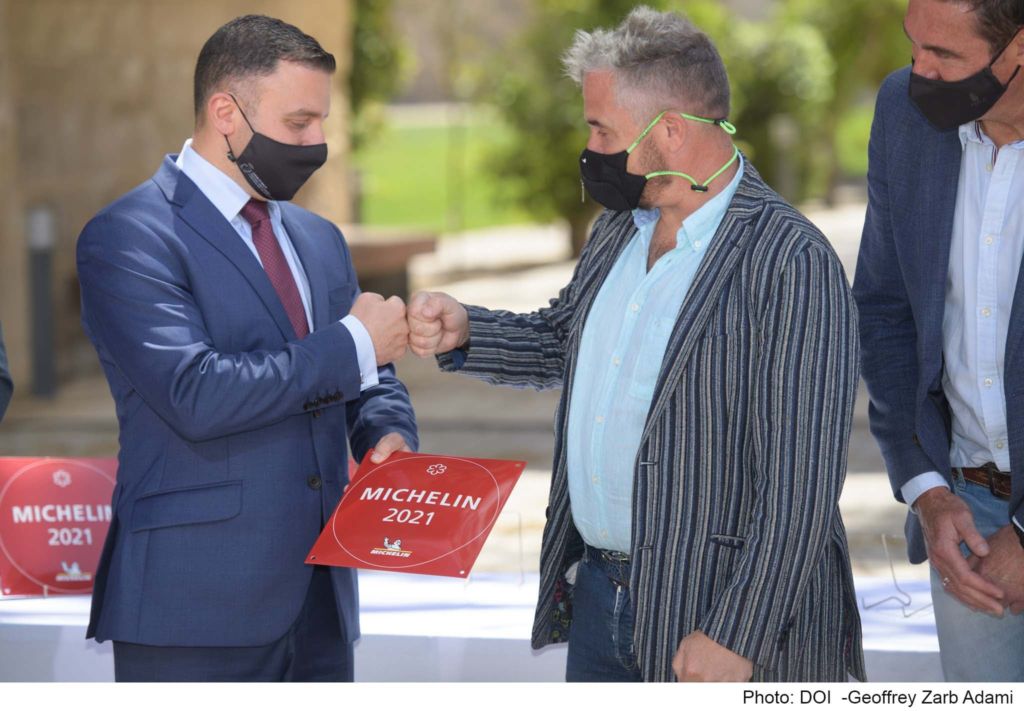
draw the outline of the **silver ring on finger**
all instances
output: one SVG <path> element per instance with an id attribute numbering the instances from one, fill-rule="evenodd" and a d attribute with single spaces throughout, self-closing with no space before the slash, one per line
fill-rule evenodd
<path id="1" fill-rule="evenodd" d="M 950 578 L 948 576 L 944 576 L 941 581 L 941 585 L 945 588 L 947 587 L 950 582 Z"/>

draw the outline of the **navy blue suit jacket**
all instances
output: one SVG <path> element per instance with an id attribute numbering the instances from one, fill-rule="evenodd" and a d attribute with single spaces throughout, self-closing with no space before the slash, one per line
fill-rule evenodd
<path id="1" fill-rule="evenodd" d="M 878 97 L 869 150 L 869 203 L 854 286 L 860 317 L 862 372 L 869 389 L 871 428 L 882 450 L 895 496 L 902 501 L 901 487 L 915 476 L 932 469 L 950 479 L 951 414 L 942 387 L 943 361 L 942 323 L 962 150 L 958 132 L 937 132 L 910 101 L 908 91 L 910 68 L 900 69 L 885 80 Z M 1004 362 L 1004 379 L 1013 491 L 1008 511 L 1024 520 L 1024 349 L 1024 282 L 1018 281 L 1013 301 Z M 921 563 L 927 556 L 917 516 L 909 513 L 906 527 L 911 561 Z"/>
<path id="2" fill-rule="evenodd" d="M 249 646 L 267 644 L 281 637 L 297 618 L 313 571 L 303 560 L 347 484 L 347 439 L 357 460 L 385 434 L 396 430 L 417 447 L 414 416 L 406 391 L 389 367 L 380 370 L 380 385 L 361 393 L 356 351 L 348 329 L 337 321 L 347 314 L 359 291 L 346 243 L 335 225 L 292 204 L 281 203 L 283 221 L 307 275 L 311 292 L 313 333 L 299 341 L 265 272 L 233 228 L 169 157 L 151 179 L 101 211 L 82 231 L 77 250 L 85 330 L 95 346 L 115 399 L 120 428 L 120 451 L 113 520 L 96 577 L 89 637 L 165 646 Z M 358 638 L 358 600 L 354 569 L 331 569 L 340 616 L 348 639 Z"/>

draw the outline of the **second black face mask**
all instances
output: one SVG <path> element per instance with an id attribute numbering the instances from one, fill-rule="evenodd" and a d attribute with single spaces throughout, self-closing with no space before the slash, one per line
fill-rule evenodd
<path id="1" fill-rule="evenodd" d="M 1020 70 L 1019 65 L 1005 85 L 1001 83 L 991 70 L 992 65 L 1006 51 L 1005 46 L 984 69 L 962 80 L 950 81 L 931 79 L 912 73 L 910 77 L 909 92 L 910 97 L 928 121 L 939 131 L 951 131 L 964 124 L 981 118 L 997 103 Z"/>
<path id="2" fill-rule="evenodd" d="M 283 143 L 256 132 L 239 106 L 239 110 L 254 134 L 245 149 L 236 157 L 228 143 L 228 158 L 238 166 L 246 180 L 255 191 L 268 200 L 290 200 L 314 172 L 327 161 L 327 143 L 312 145 L 295 145 Z"/>

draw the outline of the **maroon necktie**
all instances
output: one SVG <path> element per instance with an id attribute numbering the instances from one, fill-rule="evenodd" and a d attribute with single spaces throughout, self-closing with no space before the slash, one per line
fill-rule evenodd
<path id="1" fill-rule="evenodd" d="M 283 252 L 273 231 L 267 202 L 250 199 L 240 211 L 241 216 L 251 225 L 253 241 L 265 271 L 278 296 L 299 339 L 308 335 L 309 331 L 305 310 L 293 275 Z"/>

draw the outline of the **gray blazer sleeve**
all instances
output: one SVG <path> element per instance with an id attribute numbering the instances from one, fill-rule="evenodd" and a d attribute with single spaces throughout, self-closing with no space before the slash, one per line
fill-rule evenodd
<path id="1" fill-rule="evenodd" d="M 0 324 L 0 420 L 2 420 L 10 401 L 13 391 L 13 383 L 9 371 L 8 362 L 4 346 L 2 326 Z"/>

